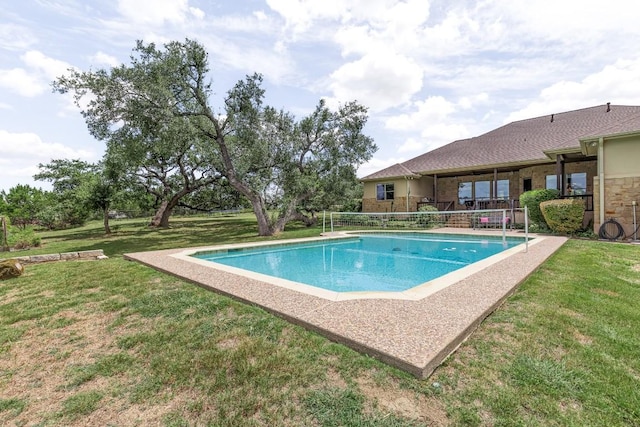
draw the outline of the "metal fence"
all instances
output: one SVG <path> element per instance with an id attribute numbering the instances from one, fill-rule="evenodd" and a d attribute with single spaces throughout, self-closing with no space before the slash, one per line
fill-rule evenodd
<path id="1" fill-rule="evenodd" d="M 526 209 L 495 209 L 479 210 L 445 211 L 404 212 L 374 213 L 330 212 L 328 219 L 325 213 L 323 224 L 323 231 L 380 230 L 403 230 L 407 231 L 446 228 L 488 229 L 501 230 L 504 236 L 507 230 L 522 229 L 528 236 L 528 213 Z"/>

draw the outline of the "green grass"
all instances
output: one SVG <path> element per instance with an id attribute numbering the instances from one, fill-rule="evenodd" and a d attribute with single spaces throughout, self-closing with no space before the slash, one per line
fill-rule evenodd
<path id="1" fill-rule="evenodd" d="M 114 235 L 104 236 L 98 222 L 79 229 L 42 233 L 43 246 L 32 254 L 104 248 L 110 259 L 103 261 L 81 261 L 28 265 L 23 276 L 0 283 L 0 425 L 66 425 L 70 423 L 104 425 L 327 426 L 489 425 L 494 426 L 617 426 L 640 425 L 640 246 L 571 240 L 536 272 L 428 379 L 422 381 L 256 308 L 207 291 L 122 258 L 124 252 L 258 240 L 254 218 L 242 215 L 231 217 L 175 219 L 170 230 L 150 230 L 140 221 L 114 221 Z M 277 238 L 317 236 L 321 229 L 294 226 Z"/>

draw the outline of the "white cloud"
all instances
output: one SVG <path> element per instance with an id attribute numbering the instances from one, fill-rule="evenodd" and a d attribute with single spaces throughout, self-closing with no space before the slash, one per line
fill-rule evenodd
<path id="1" fill-rule="evenodd" d="M 39 76 L 32 74 L 21 68 L 15 68 L 8 70 L 0 70 L 0 87 L 6 88 L 10 91 L 26 97 L 34 97 L 41 94 L 46 91 L 47 87 Z"/>
<path id="2" fill-rule="evenodd" d="M 48 187 L 46 183 L 34 182 L 33 175 L 39 172 L 38 163 L 47 163 L 54 159 L 79 159 L 92 162 L 98 160 L 99 154 L 91 151 L 73 148 L 60 143 L 43 141 L 37 134 L 28 132 L 22 133 L 12 133 L 5 130 L 0 130 L 0 150 L 3 154 L 0 158 L 0 169 L 2 173 L 0 177 L 0 190 L 6 190 L 18 184 L 26 184 L 38 187 Z"/>
<path id="3" fill-rule="evenodd" d="M 59 158 L 78 158 L 86 160 L 92 160 L 96 158 L 96 154 L 90 151 L 74 149 L 61 143 L 49 142 L 44 142 L 36 133 L 11 133 L 5 130 L 0 130 L 0 148 L 3 154 L 3 158 L 18 162 L 23 161 L 28 161 L 32 164 L 34 160 L 39 161 L 48 161 Z"/>
<path id="4" fill-rule="evenodd" d="M 587 76 L 580 81 L 561 81 L 543 89 L 537 97 L 523 108 L 512 113 L 506 118 L 506 122 L 539 116 L 552 113 L 565 111 L 612 102 L 614 104 L 637 104 L 640 99 L 640 87 L 637 83 L 640 75 L 640 57 L 633 60 L 620 60 L 610 65 L 605 66 L 602 70 Z"/>
<path id="5" fill-rule="evenodd" d="M 37 43 L 38 39 L 29 28 L 23 26 L 10 23 L 5 24 L 0 24 L 0 48 L 11 50 L 23 50 Z"/>
<path id="6" fill-rule="evenodd" d="M 44 79 L 51 80 L 66 73 L 71 66 L 71 65 L 65 62 L 49 57 L 38 51 L 30 50 L 21 56 L 22 61 L 30 68 L 40 74 Z"/>
<path id="7" fill-rule="evenodd" d="M 197 16 L 201 14 L 194 8 L 190 11 L 188 4 L 188 0 L 118 0 L 117 5 L 117 10 L 128 20 L 135 23 L 157 26 L 167 23 L 178 24 L 184 22 L 188 11 Z"/>
<path id="8" fill-rule="evenodd" d="M 402 157 L 387 157 L 383 158 L 375 157 L 368 162 L 364 164 L 359 167 L 357 172 L 357 176 L 361 178 L 383 169 L 398 163 L 401 163 L 409 159 L 408 158 Z"/>
<path id="9" fill-rule="evenodd" d="M 456 114 L 462 109 L 468 108 L 473 101 L 468 98 L 462 100 L 463 106 L 451 102 L 440 96 L 434 96 L 421 101 L 414 102 L 412 106 L 413 112 L 389 117 L 385 120 L 385 127 L 390 130 L 411 133 L 419 132 L 421 138 L 409 137 L 398 149 L 398 153 L 415 153 L 424 152 L 461 138 L 469 136 L 470 131 Z M 483 100 L 482 95 L 477 98 Z"/>
<path id="10" fill-rule="evenodd" d="M 112 67 L 116 67 L 121 64 L 116 57 L 107 54 L 101 51 L 99 51 L 93 55 L 89 57 L 90 62 L 98 66 L 106 65 Z"/>
<path id="11" fill-rule="evenodd" d="M 17 94 L 27 97 L 34 97 L 46 92 L 49 88 L 49 83 L 58 76 L 64 74 L 70 66 L 65 62 L 50 58 L 38 51 L 30 50 L 23 54 L 20 58 L 27 68 L 15 68 L 7 70 L 0 69 L 0 87 L 4 87 Z"/>
<path id="12" fill-rule="evenodd" d="M 422 69 L 409 58 L 392 53 L 381 52 L 376 55 L 368 55 L 356 61 L 345 64 L 331 74 L 331 82 L 329 86 L 333 93 L 333 97 L 343 102 L 355 99 L 373 111 L 380 111 L 405 104 L 410 101 L 411 97 L 422 89 Z"/>

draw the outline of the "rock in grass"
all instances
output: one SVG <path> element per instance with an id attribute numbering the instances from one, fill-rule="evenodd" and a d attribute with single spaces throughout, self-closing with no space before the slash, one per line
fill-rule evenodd
<path id="1" fill-rule="evenodd" d="M 12 259 L 5 260 L 0 260 L 0 280 L 2 280 L 20 276 L 24 272 L 24 268 L 22 264 L 18 260 Z"/>

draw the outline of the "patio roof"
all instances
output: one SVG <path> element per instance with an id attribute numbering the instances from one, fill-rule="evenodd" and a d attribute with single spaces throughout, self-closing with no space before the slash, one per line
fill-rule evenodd
<path id="1" fill-rule="evenodd" d="M 625 106 L 608 104 L 513 122 L 476 137 L 456 141 L 399 164 L 387 168 L 362 178 L 363 181 L 406 176 L 401 170 L 407 169 L 413 173 L 422 175 L 491 168 L 519 164 L 533 164 L 551 161 L 546 152 L 581 151 L 580 140 L 601 135 L 614 134 L 640 130 L 640 106 Z"/>

